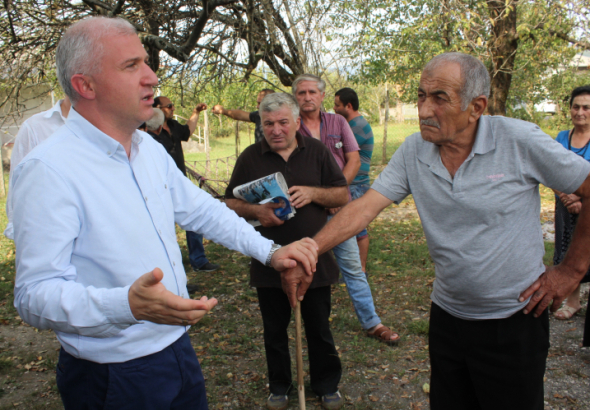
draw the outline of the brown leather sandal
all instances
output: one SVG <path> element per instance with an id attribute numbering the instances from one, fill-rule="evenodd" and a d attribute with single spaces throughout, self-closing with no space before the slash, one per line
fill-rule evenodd
<path id="1" fill-rule="evenodd" d="M 379 328 L 372 333 L 367 332 L 367 336 L 374 338 L 389 345 L 396 345 L 401 340 L 400 335 L 390 330 L 387 326 L 383 325 L 383 326 Z M 392 340 L 391 337 L 393 335 L 397 335 L 397 338 Z"/>

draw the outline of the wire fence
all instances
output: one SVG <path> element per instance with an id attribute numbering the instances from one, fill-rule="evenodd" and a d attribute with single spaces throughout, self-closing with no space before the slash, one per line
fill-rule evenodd
<path id="1" fill-rule="evenodd" d="M 236 155 L 211 160 L 197 161 L 184 161 L 187 168 L 187 173 L 192 180 L 196 182 L 199 186 L 207 191 L 216 198 L 223 198 L 236 162 Z"/>

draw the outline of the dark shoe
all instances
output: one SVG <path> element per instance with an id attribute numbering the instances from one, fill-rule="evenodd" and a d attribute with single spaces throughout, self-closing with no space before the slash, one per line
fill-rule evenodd
<path id="1" fill-rule="evenodd" d="M 187 284 L 187 290 L 189 294 L 192 294 L 197 292 L 200 290 L 200 286 L 195 284 Z"/>
<path id="2" fill-rule="evenodd" d="M 287 395 L 275 395 L 271 393 L 266 403 L 267 409 L 272 410 L 285 410 L 288 406 L 289 401 Z"/>
<path id="3" fill-rule="evenodd" d="M 220 265 L 209 262 L 207 262 L 207 263 L 199 268 L 196 268 L 196 270 L 193 266 L 193 270 L 201 272 L 210 272 L 218 270 L 220 267 Z"/>
<path id="4" fill-rule="evenodd" d="M 321 400 L 322 408 L 330 410 L 337 410 L 342 408 L 345 402 L 344 398 L 341 395 L 338 390 L 335 393 L 322 396 Z"/>

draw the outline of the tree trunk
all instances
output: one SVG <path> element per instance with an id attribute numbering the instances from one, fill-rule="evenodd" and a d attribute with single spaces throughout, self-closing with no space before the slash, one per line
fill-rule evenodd
<path id="1" fill-rule="evenodd" d="M 383 137 L 382 158 L 382 163 L 385 164 L 387 163 L 387 129 L 389 117 L 389 91 L 387 85 L 386 86 L 385 111 L 384 116 L 384 133 Z"/>
<path id="2" fill-rule="evenodd" d="M 488 112 L 492 115 L 506 115 L 506 103 L 511 83 L 514 64 L 518 43 L 518 34 L 516 29 L 517 9 L 518 0 L 487 0 L 488 7 L 492 24 L 492 34 L 489 44 L 492 62 L 491 73 L 491 82 L 490 97 L 488 105 Z"/>

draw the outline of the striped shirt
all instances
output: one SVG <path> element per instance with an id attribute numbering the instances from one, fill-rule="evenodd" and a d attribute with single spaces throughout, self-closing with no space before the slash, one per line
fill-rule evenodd
<path id="1" fill-rule="evenodd" d="M 356 177 L 352 182 L 351 185 L 369 184 L 370 182 L 369 176 L 370 166 L 374 144 L 373 132 L 371 126 L 363 116 L 358 116 L 349 121 L 349 123 L 360 149 L 360 155 L 361 165 Z"/>

